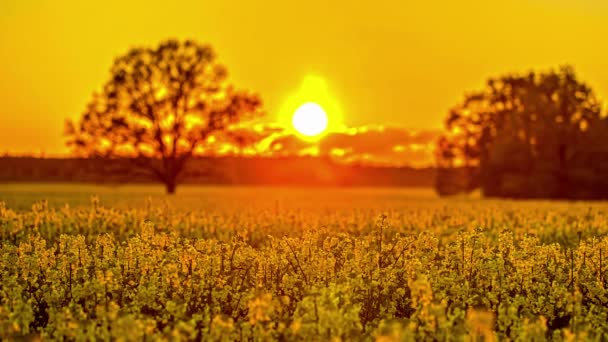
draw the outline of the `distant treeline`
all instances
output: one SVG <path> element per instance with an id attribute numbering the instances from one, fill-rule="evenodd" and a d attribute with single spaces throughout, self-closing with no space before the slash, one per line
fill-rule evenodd
<path id="1" fill-rule="evenodd" d="M 207 157 L 191 159 L 180 177 L 180 183 L 198 184 L 261 185 L 330 186 L 388 186 L 411 187 L 432 187 L 435 180 L 435 170 L 431 168 L 419 169 L 404 167 L 381 167 L 339 164 L 328 158 L 310 157 L 274 157 L 270 158 L 252 157 Z M 98 183 L 154 183 L 158 181 L 154 176 L 133 167 L 130 161 L 126 159 L 82 158 L 62 159 L 58 158 L 2 157 L 0 161 L 0 182 L 75 182 Z"/>

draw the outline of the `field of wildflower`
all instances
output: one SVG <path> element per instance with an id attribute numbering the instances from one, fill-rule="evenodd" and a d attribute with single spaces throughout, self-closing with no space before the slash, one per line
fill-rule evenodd
<path id="1" fill-rule="evenodd" d="M 121 340 L 128 341 L 179 340 L 230 341 L 238 340 L 341 341 L 364 340 L 392 341 L 513 340 L 608 340 L 608 203 L 488 200 L 470 197 L 439 199 L 429 190 L 369 189 L 209 188 L 186 187 L 174 197 L 161 195 L 161 190 L 142 187 L 113 188 L 46 185 L 9 185 L 0 187 L 0 340 Z"/>

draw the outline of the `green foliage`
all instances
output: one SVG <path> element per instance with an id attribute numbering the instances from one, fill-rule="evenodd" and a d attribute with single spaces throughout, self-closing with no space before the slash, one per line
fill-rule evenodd
<path id="1" fill-rule="evenodd" d="M 88 207 L 53 209 L 45 202 L 36 203 L 29 211 L 17 212 L 0 203 L 0 337 L 4 339 L 31 338 L 79 340 L 202 340 L 222 341 L 245 340 L 377 340 L 381 341 L 460 340 L 608 340 L 608 236 L 608 221 L 604 204 L 517 203 L 509 202 L 449 202 L 450 209 L 436 202 L 415 206 L 410 212 L 392 211 L 379 215 L 373 210 L 321 213 L 281 211 L 246 210 L 220 215 L 215 211 L 184 212 L 150 204 L 147 208 L 118 210 L 104 207 L 95 196 Z"/>

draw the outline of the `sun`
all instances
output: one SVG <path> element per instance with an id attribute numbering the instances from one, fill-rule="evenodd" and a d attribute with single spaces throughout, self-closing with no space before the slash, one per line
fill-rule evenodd
<path id="1" fill-rule="evenodd" d="M 342 123 L 343 115 L 343 109 L 336 97 L 330 90 L 327 83 L 322 77 L 315 75 L 307 75 L 302 81 L 301 85 L 287 96 L 285 100 L 277 112 L 277 123 L 287 129 L 290 134 L 294 134 L 299 138 L 307 142 L 314 142 L 319 140 L 324 136 L 336 132 L 340 132 L 344 130 L 346 126 Z"/>
<path id="2" fill-rule="evenodd" d="M 301 105 L 294 113 L 292 119 L 292 124 L 296 131 L 306 137 L 315 137 L 326 131 L 328 124 L 328 120 L 326 112 L 319 104 L 312 102 L 308 102 Z"/>

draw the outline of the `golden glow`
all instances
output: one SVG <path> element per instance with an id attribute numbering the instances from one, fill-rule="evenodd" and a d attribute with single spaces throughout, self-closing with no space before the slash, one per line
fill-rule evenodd
<path id="1" fill-rule="evenodd" d="M 321 106 L 311 101 L 300 106 L 295 112 L 292 118 L 292 125 L 299 133 L 307 137 L 314 137 L 318 136 L 325 131 L 328 125 L 328 121 L 327 114 Z"/>
<path id="2" fill-rule="evenodd" d="M 268 122 L 278 121 L 290 130 L 293 112 L 303 103 L 316 102 L 328 113 L 328 133 L 338 130 L 344 124 L 353 127 L 375 124 L 422 129 L 441 129 L 448 109 L 463 99 L 463 94 L 483 88 L 487 77 L 507 73 L 556 67 L 564 63 L 572 64 L 582 80 L 589 84 L 603 99 L 608 100 L 608 44 L 595 44 L 599 37 L 608 36 L 608 0 L 519 0 L 505 1 L 467 0 L 409 1 L 389 0 L 370 3 L 361 0 L 345 1 L 310 0 L 305 2 L 266 1 L 262 7 L 258 1 L 181 1 L 109 0 L 102 2 L 71 0 L 0 0 L 0 153 L 38 153 L 44 150 L 47 155 L 66 153 L 63 125 L 65 118 L 77 119 L 94 91 L 98 91 L 108 77 L 113 60 L 134 46 L 155 46 L 166 38 L 192 39 L 213 45 L 221 63 L 225 64 L 236 88 L 259 92 L 263 100 Z M 301 18 L 305 18 L 313 25 L 303 25 Z M 164 96 L 161 87 L 157 96 Z"/>
<path id="3" fill-rule="evenodd" d="M 341 131 L 345 128 L 342 122 L 342 111 L 338 101 L 334 98 L 330 92 L 327 84 L 324 79 L 318 76 L 308 75 L 302 82 L 299 88 L 286 99 L 279 113 L 278 121 L 286 128 L 290 129 L 301 137 L 305 137 L 318 136 L 321 132 L 325 133 Z M 298 127 L 294 121 L 296 114 L 302 110 L 304 111 L 298 115 Z M 311 123 L 307 118 L 311 116 L 312 120 L 317 120 L 317 123 Z M 302 114 L 310 110 L 313 114 Z M 325 115 L 325 119 L 320 118 Z"/>
<path id="4" fill-rule="evenodd" d="M 299 151 L 298 155 L 303 156 L 319 156 L 319 147 L 317 146 L 311 146 L 304 148 Z"/>

